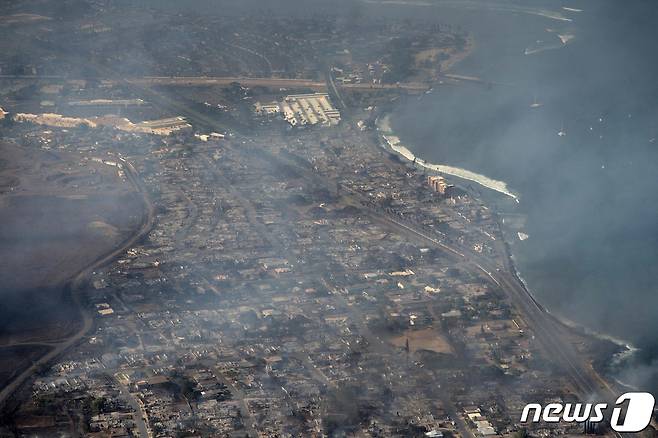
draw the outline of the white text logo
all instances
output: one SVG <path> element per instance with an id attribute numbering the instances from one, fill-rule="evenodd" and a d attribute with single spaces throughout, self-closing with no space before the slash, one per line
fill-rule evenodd
<path id="1" fill-rule="evenodd" d="M 543 407 L 535 402 L 524 407 L 521 417 L 521 422 L 538 422 L 542 420 L 548 423 L 554 423 L 562 421 L 572 423 L 580 423 L 588 421 L 592 423 L 599 423 L 605 419 L 604 411 L 608 408 L 607 403 L 574 403 L 550 403 Z M 611 427 L 618 432 L 640 432 L 649 425 L 653 412 L 655 400 L 652 394 L 644 392 L 630 392 L 622 395 L 616 400 L 610 420 Z M 626 415 L 622 418 L 622 406 L 627 402 Z"/>

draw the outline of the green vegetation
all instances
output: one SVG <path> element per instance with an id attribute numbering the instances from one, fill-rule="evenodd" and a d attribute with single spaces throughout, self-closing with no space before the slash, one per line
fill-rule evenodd
<path id="1" fill-rule="evenodd" d="M 408 38 L 393 38 L 389 44 L 388 51 L 390 54 L 390 70 L 383 75 L 383 82 L 390 83 L 394 83 L 402 81 L 411 75 L 414 62 L 413 52 L 411 48 L 412 41 Z"/>

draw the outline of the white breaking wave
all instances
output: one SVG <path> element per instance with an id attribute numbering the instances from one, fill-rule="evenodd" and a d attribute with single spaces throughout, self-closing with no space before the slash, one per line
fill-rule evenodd
<path id="1" fill-rule="evenodd" d="M 482 186 L 513 198 L 518 203 L 519 201 L 518 196 L 513 193 L 507 186 L 506 182 L 493 179 L 486 176 L 462 168 L 446 165 L 429 163 L 417 157 L 405 146 L 401 144 L 399 138 L 391 133 L 389 114 L 378 121 L 378 128 L 383 133 L 387 132 L 383 136 L 390 148 L 397 153 L 410 161 L 415 161 L 416 164 L 433 171 L 457 177 L 466 180 L 474 182 Z"/>

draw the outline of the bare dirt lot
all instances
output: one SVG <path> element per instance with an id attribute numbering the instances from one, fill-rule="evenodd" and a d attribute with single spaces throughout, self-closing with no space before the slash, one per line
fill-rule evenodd
<path id="1" fill-rule="evenodd" d="M 409 344 L 409 350 L 412 352 L 423 350 L 431 351 L 437 353 L 451 354 L 455 352 L 452 347 L 446 339 L 433 328 L 425 328 L 427 329 L 415 330 L 408 330 L 401 335 L 391 338 L 388 342 L 397 347 L 404 348 L 408 338 Z"/>
<path id="2" fill-rule="evenodd" d="M 0 194 L 0 279 L 0 345 L 56 340 L 67 335 L 78 323 L 76 310 L 66 295 L 63 287 L 65 283 L 91 261 L 108 252 L 138 227 L 144 211 L 140 199 L 130 186 L 118 177 L 115 169 L 101 163 L 81 162 L 78 157 L 58 153 L 41 151 L 5 143 L 0 146 L 0 151 L 4 161 L 0 167 L 0 179 L 12 182 L 11 186 L 3 185 Z"/>
<path id="3" fill-rule="evenodd" d="M 22 369 L 27 366 L 33 361 L 48 351 L 49 347 L 45 346 L 13 346 L 15 347 L 0 348 L 0 387 L 2 387 Z"/>

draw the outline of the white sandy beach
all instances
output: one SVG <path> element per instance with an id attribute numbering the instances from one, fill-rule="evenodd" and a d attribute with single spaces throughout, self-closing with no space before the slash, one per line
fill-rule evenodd
<path id="1" fill-rule="evenodd" d="M 378 129 L 391 149 L 403 157 L 410 161 L 415 161 L 416 164 L 430 170 L 474 182 L 484 187 L 498 192 L 510 197 L 519 202 L 518 196 L 510 190 L 505 182 L 493 179 L 483 175 L 462 168 L 440 164 L 436 164 L 427 162 L 421 158 L 417 157 L 405 146 L 401 143 L 399 138 L 392 132 L 390 124 L 390 116 L 386 115 L 378 121 Z"/>

